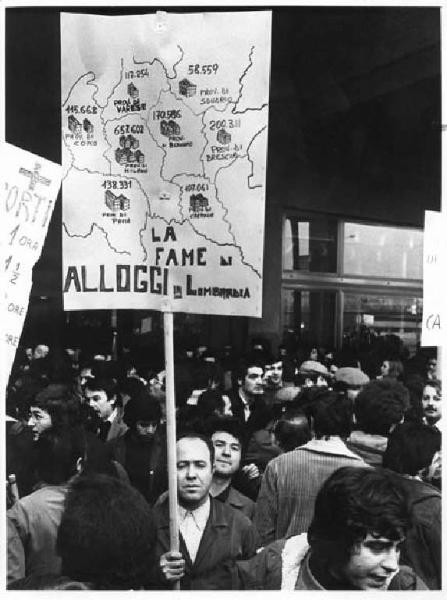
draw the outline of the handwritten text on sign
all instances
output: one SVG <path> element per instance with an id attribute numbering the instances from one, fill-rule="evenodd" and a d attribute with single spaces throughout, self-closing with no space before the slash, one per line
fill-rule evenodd
<path id="1" fill-rule="evenodd" d="M 4 278 L 5 290 L 2 321 L 3 325 L 2 342 L 5 371 L 9 373 L 20 338 L 27 311 L 32 281 L 32 268 L 40 256 L 59 189 L 61 178 L 61 167 L 38 156 L 9 144 L 2 145 L 2 213 L 5 220 L 4 225 L 6 234 L 3 241 Z"/>
<path id="2" fill-rule="evenodd" d="M 421 346 L 440 346 L 443 332 L 443 325 L 445 294 L 444 290 L 445 274 L 443 267 L 445 263 L 445 236 L 447 229 L 447 216 L 441 213 L 426 211 L 425 216 L 424 243 L 423 286 L 423 316 Z"/>
<path id="3" fill-rule="evenodd" d="M 62 143 L 65 174 L 63 184 L 63 292 L 65 310 L 115 308 L 160 309 L 166 296 L 170 298 L 172 311 L 261 317 L 266 159 L 268 120 L 271 12 L 258 12 L 167 14 L 163 29 L 157 29 L 157 15 L 110 17 L 63 13 L 61 17 L 62 60 Z M 92 56 L 85 33 L 93 34 L 99 51 Z"/>

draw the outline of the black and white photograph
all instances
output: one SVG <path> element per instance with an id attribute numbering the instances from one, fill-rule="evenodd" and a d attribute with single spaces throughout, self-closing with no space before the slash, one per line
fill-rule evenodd
<path id="1" fill-rule="evenodd" d="M 5 420 L 1 445 L 6 491 L 2 590 L 103 591 L 442 591 L 442 391 L 447 222 L 442 180 L 443 88 L 443 3 L 396 3 L 191 4 L 74 2 L 48 5 L 16 1 L 3 7 L 3 140 L 1 144 L 2 234 L 4 296 L 0 371 Z"/>

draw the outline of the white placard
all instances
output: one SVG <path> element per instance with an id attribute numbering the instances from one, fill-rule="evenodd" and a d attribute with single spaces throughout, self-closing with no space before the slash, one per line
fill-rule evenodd
<path id="1" fill-rule="evenodd" d="M 128 16 L 104 16 L 62 13 L 61 18 L 62 68 L 63 225 L 63 289 L 65 309 L 161 309 L 164 298 L 169 297 L 172 311 L 251 316 L 262 315 L 262 278 L 271 37 L 271 11 L 223 13 L 159 14 Z"/>
<path id="2" fill-rule="evenodd" d="M 4 290 L 2 314 L 2 364 L 8 377 L 20 339 L 27 311 L 32 283 L 32 268 L 40 256 L 60 186 L 62 170 L 61 166 L 10 144 L 5 143 L 1 145 L 2 183 L 2 209 L 4 237 L 2 247 Z"/>
<path id="3" fill-rule="evenodd" d="M 445 250 L 447 226 L 447 215 L 432 211 L 425 211 L 423 269 L 423 314 L 421 340 L 421 346 L 441 346 L 443 333 L 445 329 L 443 319 L 445 315 L 445 302 L 446 298 L 445 289 L 446 281 L 445 264 Z"/>

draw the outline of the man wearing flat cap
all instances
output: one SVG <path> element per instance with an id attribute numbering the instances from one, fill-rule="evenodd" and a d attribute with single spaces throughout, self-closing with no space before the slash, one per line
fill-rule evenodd
<path id="1" fill-rule="evenodd" d="M 323 364 L 318 361 L 312 360 L 305 360 L 299 368 L 299 382 L 302 387 L 310 387 L 314 386 L 321 387 L 327 387 L 330 374 L 327 368 Z"/>
<path id="2" fill-rule="evenodd" d="M 345 393 L 345 395 L 353 402 L 359 393 L 370 380 L 367 374 L 362 371 L 361 369 L 353 367 L 340 367 L 335 373 L 335 378 L 334 389 Z"/>

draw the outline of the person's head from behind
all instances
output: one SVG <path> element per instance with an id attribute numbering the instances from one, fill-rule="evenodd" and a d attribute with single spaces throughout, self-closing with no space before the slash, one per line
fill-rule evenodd
<path id="1" fill-rule="evenodd" d="M 295 410 L 291 411 L 286 411 L 282 417 L 277 421 L 273 429 L 274 441 L 283 452 L 288 452 L 307 443 L 311 438 L 311 434 L 308 420 L 305 414 L 300 411 Z"/>
<path id="2" fill-rule="evenodd" d="M 128 376 L 121 382 L 120 387 L 120 393 L 122 405 L 125 407 L 130 400 L 135 397 L 145 393 L 146 387 L 142 380 L 136 377 L 132 376 Z"/>
<path id="3" fill-rule="evenodd" d="M 408 389 L 400 383 L 390 378 L 386 378 L 381 380 L 374 380 L 367 384 L 359 394 L 355 400 L 354 409 L 356 424 L 355 428 L 369 434 L 387 436 L 393 428 L 403 420 L 404 416 L 410 405 Z"/>
<path id="4" fill-rule="evenodd" d="M 218 416 L 224 414 L 225 406 L 225 402 L 222 393 L 217 389 L 207 389 L 201 393 L 197 401 L 197 407 L 204 419 L 210 418 L 212 415 Z"/>
<path id="5" fill-rule="evenodd" d="M 352 412 L 352 402 L 343 394 L 323 388 L 315 390 L 309 411 L 313 421 L 313 427 L 316 438 L 326 438 L 332 436 L 337 436 L 343 438 L 347 438 L 351 432 Z"/>
<path id="6" fill-rule="evenodd" d="M 75 580 L 88 583 L 92 589 L 140 589 L 148 583 L 148 575 L 153 563 L 153 557 L 156 541 L 156 531 L 153 521 L 151 509 L 142 495 L 134 488 L 118 479 L 105 475 L 80 476 L 71 484 L 65 503 L 65 507 L 58 533 L 57 549 L 62 561 L 61 573 Z"/>
<path id="7" fill-rule="evenodd" d="M 348 588 L 367 590 L 386 590 L 399 569 L 400 546 L 410 525 L 410 517 L 407 511 L 406 498 L 389 473 L 380 469 L 356 467 L 342 467 L 333 473 L 322 486 L 316 498 L 314 516 L 308 531 L 308 540 L 311 547 L 311 558 L 336 580 Z"/>
<path id="8" fill-rule="evenodd" d="M 32 428 L 34 440 L 38 439 L 42 432 L 51 427 L 72 426 L 78 423 L 79 419 L 79 402 L 73 395 L 69 387 L 65 385 L 57 384 L 50 384 L 41 391 L 30 401 L 28 425 Z"/>
<path id="9" fill-rule="evenodd" d="M 114 380 L 110 378 L 103 378 L 95 377 L 95 378 L 87 380 L 85 387 L 85 397 L 89 405 L 95 412 L 101 421 L 106 421 L 112 414 L 115 408 L 119 403 L 119 396 L 117 386 Z"/>
<path id="10" fill-rule="evenodd" d="M 42 432 L 35 444 L 36 467 L 37 475 L 39 480 L 47 484 L 56 485 L 64 484 L 72 477 L 79 473 L 87 459 L 87 448 L 85 436 L 81 428 L 64 426 L 66 427 L 53 427 Z"/>
<path id="11" fill-rule="evenodd" d="M 177 441 L 176 448 L 177 483 L 179 504 L 192 510 L 200 506 L 206 502 L 211 484 L 214 471 L 214 448 L 212 442 L 207 438 L 194 432 L 188 433 L 185 432 Z"/>
<path id="12" fill-rule="evenodd" d="M 427 379 L 424 384 L 422 395 L 422 409 L 424 418 L 429 425 L 434 425 L 442 418 L 442 393 L 440 380 L 434 379 Z"/>
<path id="13" fill-rule="evenodd" d="M 240 466 L 242 450 L 243 432 L 240 424 L 238 420 L 232 417 L 211 418 L 208 424 L 207 431 L 214 448 L 214 461 L 215 467 L 214 476 L 223 479 L 231 479 L 238 470 Z"/>
<path id="14" fill-rule="evenodd" d="M 383 458 L 383 466 L 400 474 L 423 478 L 425 473 L 428 471 L 436 454 L 441 449 L 441 433 L 437 430 L 427 425 L 411 422 L 398 425 L 389 436 L 388 443 Z"/>

